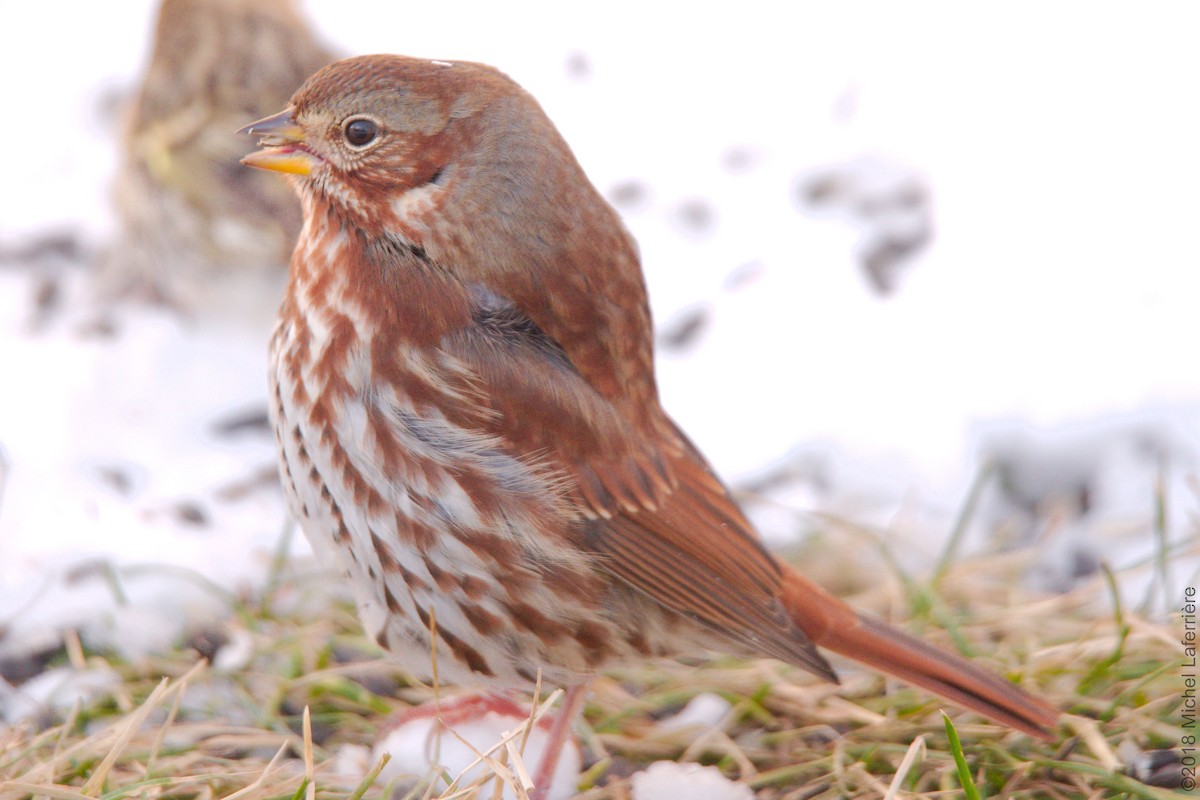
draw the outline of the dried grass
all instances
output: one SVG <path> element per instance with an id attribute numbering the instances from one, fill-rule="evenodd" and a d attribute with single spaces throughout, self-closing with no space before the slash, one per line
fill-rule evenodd
<path id="1" fill-rule="evenodd" d="M 123 679 L 118 691 L 69 711 L 40 729 L 31 721 L 0 731 L 0 799 L 34 797 L 74 800 L 167 799 L 267 800 L 330 797 L 469 797 L 481 783 L 406 787 L 373 785 L 373 775 L 338 775 L 335 754 L 349 746 L 367 746 L 386 714 L 432 698 L 431 690 L 405 683 L 360 634 L 352 607 L 343 600 L 322 595 L 325 583 L 290 574 L 275 582 L 257 602 L 232 609 L 229 628 L 249 643 L 248 658 L 234 670 L 213 669 L 186 647 L 161 658 L 135 664 L 69 647 L 76 668 L 113 668 Z M 1128 764 L 1181 743 L 1180 623 L 1151 620 L 1116 603 L 1115 577 L 1100 579 L 1059 597 L 1031 597 L 1020 588 L 1021 555 L 945 565 L 936 586 L 898 579 L 852 598 L 854 605 L 906 621 L 905 627 L 945 646 L 955 647 L 1055 702 L 1066 711 L 1063 741 L 1048 746 L 950 708 L 968 775 L 983 796 L 1023 798 L 1179 797 L 1127 774 Z M 654 759 L 676 759 L 710 764 L 750 786 L 759 798 L 945 798 L 963 791 L 939 704 L 927 695 L 841 663 L 843 687 L 826 686 L 778 662 L 722 659 L 692 665 L 655 664 L 597 680 L 586 710 L 585 746 L 596 762 L 584 773 L 581 798 L 628 798 L 627 776 Z M 733 708 L 715 729 L 704 733 L 666 731 L 654 723 L 703 691 L 726 697 Z M 479 757 L 508 783 L 518 783 L 520 730 Z M 1177 763 L 1158 770 L 1166 780 L 1183 773 Z"/>

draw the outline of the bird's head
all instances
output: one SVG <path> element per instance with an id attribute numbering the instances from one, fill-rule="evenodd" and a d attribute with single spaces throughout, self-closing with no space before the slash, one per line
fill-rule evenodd
<path id="1" fill-rule="evenodd" d="M 387 55 L 371 55 L 341 60 L 315 73 L 292 97 L 290 108 L 246 126 L 240 132 L 259 137 L 262 148 L 241 159 L 250 166 L 292 175 L 303 200 L 333 206 L 356 228 L 369 234 L 399 235 L 417 246 L 437 245 L 428 239 L 448 199 L 511 194 L 514 181 L 528 191 L 532 182 L 522 177 L 524 161 L 541 159 L 540 153 L 523 153 L 522 126 L 541 128 L 550 125 L 535 102 L 509 78 L 491 67 L 470 63 L 453 63 Z M 478 218 L 478 210 L 458 208 L 460 213 Z M 482 182 L 488 182 L 486 193 L 474 189 Z"/>

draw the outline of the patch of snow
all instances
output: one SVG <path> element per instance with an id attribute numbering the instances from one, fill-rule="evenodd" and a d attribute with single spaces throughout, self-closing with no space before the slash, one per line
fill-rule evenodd
<path id="1" fill-rule="evenodd" d="M 37 715 L 42 712 L 53 711 L 61 717 L 77 704 L 84 705 L 115 690 L 122 684 L 121 676 L 112 669 L 105 667 L 89 667 L 82 670 L 67 666 L 47 670 L 16 688 L 7 685 L 4 681 L 0 680 L 0 718 L 11 724 Z"/>
<path id="2" fill-rule="evenodd" d="M 450 730 L 431 717 L 420 717 L 409 720 L 388 732 L 376 745 L 370 761 L 372 766 L 385 751 L 392 756 L 378 778 L 383 782 L 402 777 L 419 778 L 433 775 L 430 764 L 439 764 L 446 775 L 459 779 L 459 788 L 470 784 L 480 776 L 490 774 L 490 767 L 482 764 L 468 770 L 476 758 L 526 721 L 528 717 L 511 715 L 490 711 L 470 719 L 455 722 Z M 564 746 L 552 780 L 548 798 L 562 800 L 575 795 L 581 764 L 581 751 L 572 737 Z M 524 765 L 530 776 L 536 773 L 546 747 L 548 734 L 542 726 L 535 726 L 521 752 Z M 492 797 L 493 780 L 481 784 L 479 797 Z M 518 800 L 510 784 L 506 782 L 503 797 L 507 800 Z M 494 755 L 498 760 L 504 753 L 498 753 Z M 438 782 L 439 788 L 444 788 L 444 782 Z"/>
<path id="3" fill-rule="evenodd" d="M 652 764 L 642 771 L 633 775 L 631 780 L 633 800 L 676 800 L 683 797 L 693 800 L 752 800 L 754 794 L 748 786 L 736 783 L 724 777 L 717 768 L 691 763 L 681 763 L 666 761 L 660 761 Z"/>
<path id="4" fill-rule="evenodd" d="M 711 692 L 705 692 L 697 695 L 690 700 L 682 710 L 658 722 L 657 728 L 664 732 L 687 731 L 705 731 L 716 727 L 730 712 L 732 705 L 725 699 Z"/>

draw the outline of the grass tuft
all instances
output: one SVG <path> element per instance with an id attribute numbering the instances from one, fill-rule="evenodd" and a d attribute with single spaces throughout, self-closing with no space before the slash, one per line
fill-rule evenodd
<path id="1" fill-rule="evenodd" d="M 953 722 L 943 710 L 942 715 L 948 740 L 949 748 L 954 760 L 958 782 L 962 789 L 967 800 L 981 800 L 981 795 L 973 779 L 964 754 L 962 745 Z"/>

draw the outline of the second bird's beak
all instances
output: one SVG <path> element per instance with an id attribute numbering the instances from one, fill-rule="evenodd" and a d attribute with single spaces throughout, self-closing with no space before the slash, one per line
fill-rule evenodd
<path id="1" fill-rule="evenodd" d="M 253 167 L 278 172 L 297 175 L 309 175 L 321 160 L 304 148 L 305 140 L 303 129 L 294 121 L 292 107 L 281 112 L 252 123 L 236 132 L 260 137 L 259 143 L 264 149 L 250 153 L 241 159 L 241 163 Z"/>

